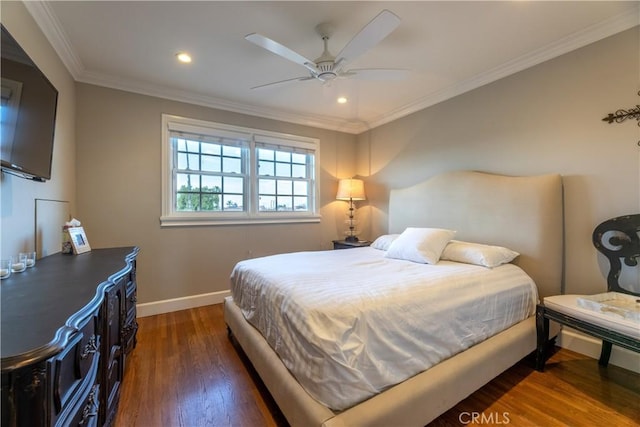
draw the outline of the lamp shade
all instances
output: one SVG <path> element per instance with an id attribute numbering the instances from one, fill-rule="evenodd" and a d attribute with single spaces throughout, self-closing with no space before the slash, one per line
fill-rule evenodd
<path id="1" fill-rule="evenodd" d="M 362 180 L 358 179 L 341 179 L 339 182 L 337 194 L 335 199 L 342 200 L 366 200 L 364 189 L 364 184 Z"/>

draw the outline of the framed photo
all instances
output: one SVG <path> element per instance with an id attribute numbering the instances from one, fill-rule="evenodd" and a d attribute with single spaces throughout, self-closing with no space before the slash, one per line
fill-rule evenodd
<path id="1" fill-rule="evenodd" d="M 83 227 L 72 227 L 68 229 L 68 230 L 74 254 L 79 254 L 91 251 L 91 249 Z"/>

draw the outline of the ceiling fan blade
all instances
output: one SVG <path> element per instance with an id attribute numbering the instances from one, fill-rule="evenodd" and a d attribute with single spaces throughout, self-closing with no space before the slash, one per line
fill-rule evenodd
<path id="1" fill-rule="evenodd" d="M 317 72 L 317 68 L 315 63 L 287 47 L 275 41 L 257 33 L 253 33 L 245 36 L 245 39 L 275 54 L 288 60 L 303 66 L 313 72 Z"/>
<path id="2" fill-rule="evenodd" d="M 350 69 L 352 70 L 345 71 L 339 74 L 340 77 L 352 78 L 362 80 L 393 80 L 397 81 L 405 79 L 408 77 L 409 71 L 404 69 Z"/>
<path id="3" fill-rule="evenodd" d="M 280 81 L 273 82 L 253 87 L 249 88 L 253 90 L 256 89 L 261 89 L 289 83 L 297 81 L 300 81 L 315 80 L 315 78 L 310 76 L 305 76 L 301 77 L 297 77 Z"/>
<path id="4" fill-rule="evenodd" d="M 400 23 L 400 17 L 386 9 L 381 12 L 358 33 L 352 39 L 342 50 L 336 57 L 338 62 L 350 62 L 364 53 L 377 44 L 397 28 Z"/>

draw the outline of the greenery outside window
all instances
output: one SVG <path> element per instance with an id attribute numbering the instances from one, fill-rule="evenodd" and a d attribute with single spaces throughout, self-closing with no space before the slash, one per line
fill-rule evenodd
<path id="1" fill-rule="evenodd" d="M 319 193 L 316 167 L 319 156 L 319 143 L 317 139 L 252 129 L 167 115 L 162 115 L 163 133 L 163 209 L 161 219 L 162 226 L 280 222 L 319 222 L 316 197 Z"/>

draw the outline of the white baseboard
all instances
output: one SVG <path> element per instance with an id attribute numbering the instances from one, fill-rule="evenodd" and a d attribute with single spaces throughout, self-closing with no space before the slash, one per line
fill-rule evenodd
<path id="1" fill-rule="evenodd" d="M 567 328 L 563 328 L 559 336 L 559 346 L 584 355 L 597 359 L 600 357 L 601 347 L 602 341 Z M 640 353 L 638 353 L 613 345 L 609 363 L 616 366 L 638 373 L 640 373 Z"/>
<path id="2" fill-rule="evenodd" d="M 209 293 L 165 300 L 148 303 L 137 304 L 137 317 L 144 317 L 166 313 L 209 305 L 222 303 L 225 297 L 230 295 L 230 290 Z"/>

